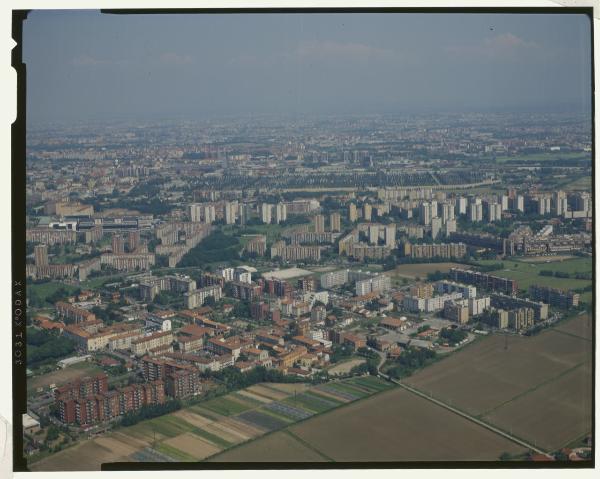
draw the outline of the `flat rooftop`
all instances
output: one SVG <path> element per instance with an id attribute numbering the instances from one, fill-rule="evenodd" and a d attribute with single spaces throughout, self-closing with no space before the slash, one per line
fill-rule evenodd
<path id="1" fill-rule="evenodd" d="M 262 277 L 266 279 L 288 279 L 292 278 L 305 276 L 313 274 L 312 271 L 306 270 L 299 268 L 294 267 L 289 269 L 276 270 L 268 272 L 263 273 Z"/>

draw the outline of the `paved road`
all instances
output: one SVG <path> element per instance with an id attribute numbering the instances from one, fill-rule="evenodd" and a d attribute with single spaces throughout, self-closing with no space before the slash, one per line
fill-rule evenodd
<path id="1" fill-rule="evenodd" d="M 522 446 L 526 448 L 534 451 L 540 454 L 549 455 L 549 453 L 535 446 L 504 431 L 473 416 L 455 408 L 410 386 L 401 382 L 391 378 L 383 373 L 378 373 L 381 377 L 394 383 L 414 394 L 419 396 L 473 422 Z"/>

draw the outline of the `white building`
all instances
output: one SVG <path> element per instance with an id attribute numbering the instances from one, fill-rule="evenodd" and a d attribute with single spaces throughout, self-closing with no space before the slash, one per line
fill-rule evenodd
<path id="1" fill-rule="evenodd" d="M 261 214 L 262 222 L 266 224 L 270 224 L 272 220 L 272 211 L 273 205 L 267 203 L 263 203 L 261 206 Z"/>

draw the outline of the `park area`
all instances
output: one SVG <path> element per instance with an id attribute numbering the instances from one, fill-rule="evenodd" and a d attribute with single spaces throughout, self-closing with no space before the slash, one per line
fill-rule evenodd
<path id="1" fill-rule="evenodd" d="M 445 273 L 449 272 L 451 268 L 468 268 L 464 264 L 449 262 L 442 262 L 440 263 L 423 263 L 405 264 L 398 266 L 393 270 L 386 272 L 385 274 L 390 276 L 394 280 L 408 279 L 413 280 L 417 278 L 426 279 L 428 274 L 438 272 Z"/>
<path id="2" fill-rule="evenodd" d="M 389 389 L 391 385 L 382 380 L 372 377 L 358 377 L 312 387 L 304 383 L 292 384 L 265 383 L 252 386 L 247 389 L 197 403 L 172 413 L 138 423 L 132 426 L 119 428 L 104 436 L 85 441 L 30 465 L 32 471 L 85 470 L 99 470 L 103 462 L 170 461 L 201 461 L 220 452 L 336 408 Z"/>
<path id="3" fill-rule="evenodd" d="M 504 269 L 493 271 L 489 274 L 497 276 L 516 280 L 520 290 L 528 290 L 530 285 L 534 284 L 562 289 L 579 289 L 588 287 L 592 285 L 591 277 L 594 261 L 590 258 L 573 258 L 562 260 L 557 260 L 553 257 L 547 257 L 545 262 L 532 262 L 530 257 L 516 261 L 506 260 L 502 261 Z M 541 274 L 540 271 L 564 273 L 570 276 L 565 278 Z M 592 297 L 592 291 L 587 291 L 581 295 L 581 300 L 590 304 Z M 497 264 L 498 260 L 485 260 L 477 262 L 482 265 Z M 576 279 L 575 274 L 588 274 L 590 279 Z"/>

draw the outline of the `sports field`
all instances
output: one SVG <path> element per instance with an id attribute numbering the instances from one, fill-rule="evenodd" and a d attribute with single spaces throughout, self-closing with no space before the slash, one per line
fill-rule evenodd
<path id="1" fill-rule="evenodd" d="M 49 373 L 33 377 L 27 379 L 27 388 L 28 392 L 34 391 L 38 388 L 46 388 L 52 384 L 59 386 L 75 380 L 82 377 L 95 374 L 102 372 L 102 368 L 91 362 L 81 362 L 60 370 L 53 371 Z"/>

